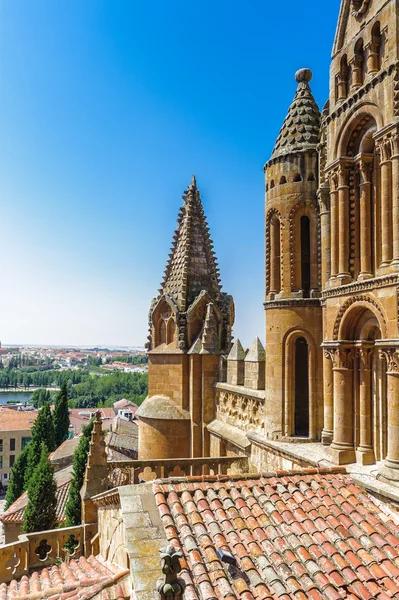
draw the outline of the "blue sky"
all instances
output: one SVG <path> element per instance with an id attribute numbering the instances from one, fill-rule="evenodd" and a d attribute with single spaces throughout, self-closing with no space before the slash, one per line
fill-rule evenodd
<path id="1" fill-rule="evenodd" d="M 264 187 L 262 166 L 267 160 L 296 88 L 294 73 L 301 66 L 313 69 L 312 90 L 321 108 L 327 98 L 329 64 L 340 0 L 314 0 L 277 2 L 254 0 L 249 2 L 197 0 L 0 0 L 0 230 L 2 249 L 0 280 L 0 338 L 4 343 L 141 345 L 146 341 L 148 308 L 159 286 L 170 246 L 182 193 L 195 172 L 218 256 L 224 291 L 233 294 L 236 304 L 235 334 L 248 346 L 256 335 L 264 339 L 264 242 L 263 235 Z"/>

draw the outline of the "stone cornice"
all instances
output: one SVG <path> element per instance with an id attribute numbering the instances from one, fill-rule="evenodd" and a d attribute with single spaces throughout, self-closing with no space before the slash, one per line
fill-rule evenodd
<path id="1" fill-rule="evenodd" d="M 264 301 L 264 306 L 265 310 L 274 308 L 299 307 L 321 307 L 321 298 L 284 298 L 284 299 Z"/>
<path id="2" fill-rule="evenodd" d="M 322 291 L 322 298 L 323 302 L 329 298 L 375 289 L 399 284 L 399 274 L 390 274 L 363 281 L 358 281 L 337 287 Z"/>
<path id="3" fill-rule="evenodd" d="M 116 506 L 120 506 L 120 499 L 119 490 L 116 488 L 97 495 L 92 498 L 93 503 L 99 508 L 103 507 L 107 507 L 112 505 Z"/>

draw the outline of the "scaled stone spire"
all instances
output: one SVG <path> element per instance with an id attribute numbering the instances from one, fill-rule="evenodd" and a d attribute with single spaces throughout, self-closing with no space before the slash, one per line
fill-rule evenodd
<path id="1" fill-rule="evenodd" d="M 298 86 L 297 91 L 276 141 L 272 156 L 273 158 L 295 152 L 303 151 L 317 147 L 320 137 L 320 126 L 321 118 L 320 111 L 311 91 L 309 84 L 312 78 L 312 72 L 308 69 L 300 69 L 295 75 Z"/>
<path id="2" fill-rule="evenodd" d="M 171 251 L 159 293 L 166 294 L 173 298 L 180 310 L 184 311 L 202 290 L 207 290 L 217 301 L 221 296 L 221 288 L 219 271 L 208 226 L 194 175 L 190 184 L 183 196 L 184 203 L 179 213 L 178 220 L 178 226 L 175 232 Z"/>

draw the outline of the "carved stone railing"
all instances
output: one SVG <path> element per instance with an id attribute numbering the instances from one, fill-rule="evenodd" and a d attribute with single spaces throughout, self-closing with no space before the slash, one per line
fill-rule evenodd
<path id="1" fill-rule="evenodd" d="M 151 481 L 159 478 L 178 477 L 240 473 L 248 471 L 248 459 L 244 456 L 233 456 L 229 457 L 169 459 L 150 460 L 124 461 L 109 462 L 107 465 L 108 471 L 108 487 L 114 488 L 120 486 L 134 484 Z"/>
<path id="2" fill-rule="evenodd" d="M 216 386 L 216 418 L 220 421 L 236 427 L 246 432 L 251 431 L 255 431 L 263 434 L 265 418 L 264 420 L 265 392 L 260 390 L 250 390 L 241 386 L 233 386 L 219 382 Z"/>
<path id="3" fill-rule="evenodd" d="M 80 557 L 83 553 L 83 526 L 74 526 L 76 527 L 60 528 L 46 531 L 20 535 L 17 541 L 0 547 L 0 583 L 8 582 L 14 579 L 18 579 L 24 575 L 28 575 L 32 570 L 50 566 L 70 557 Z"/>

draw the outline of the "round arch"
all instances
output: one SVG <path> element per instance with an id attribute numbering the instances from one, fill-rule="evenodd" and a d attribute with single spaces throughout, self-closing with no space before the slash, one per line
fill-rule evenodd
<path id="1" fill-rule="evenodd" d="M 337 138 L 334 153 L 334 159 L 341 157 L 346 155 L 346 150 L 350 138 L 355 128 L 360 121 L 367 116 L 376 123 L 377 129 L 378 130 L 384 127 L 384 124 L 381 112 L 376 105 L 364 102 L 350 113 L 342 125 Z"/>
<path id="2" fill-rule="evenodd" d="M 383 310 L 376 300 L 373 299 L 366 296 L 354 297 L 347 300 L 338 311 L 334 324 L 333 337 L 334 341 L 343 340 L 347 339 L 347 333 L 354 329 L 354 323 L 360 319 L 365 310 L 369 310 L 374 316 L 378 323 L 382 338 L 387 338 L 387 328 L 386 319 Z"/>
<path id="3" fill-rule="evenodd" d="M 316 391 L 317 371 L 317 352 L 316 345 L 313 338 L 310 333 L 303 329 L 299 328 L 293 328 L 287 332 L 283 340 L 284 356 L 284 406 L 283 411 L 284 435 L 288 437 L 293 436 L 294 428 L 295 400 L 295 343 L 300 338 L 304 338 L 308 347 L 308 370 L 309 392 L 309 439 L 316 439 L 317 435 L 317 395 Z"/>

